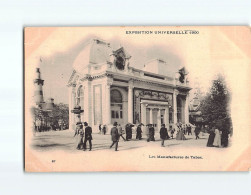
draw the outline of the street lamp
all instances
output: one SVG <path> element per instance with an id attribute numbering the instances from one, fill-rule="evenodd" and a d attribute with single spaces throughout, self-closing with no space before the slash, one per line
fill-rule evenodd
<path id="1" fill-rule="evenodd" d="M 71 113 L 77 114 L 76 115 L 79 121 L 77 122 L 81 122 L 81 113 L 82 113 L 85 111 L 81 109 L 81 106 L 77 105 L 76 105 L 72 111 L 71 109 Z"/>

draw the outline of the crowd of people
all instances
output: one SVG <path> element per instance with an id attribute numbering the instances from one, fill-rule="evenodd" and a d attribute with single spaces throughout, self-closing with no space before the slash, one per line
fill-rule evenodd
<path id="1" fill-rule="evenodd" d="M 194 130 L 195 140 L 200 139 L 199 135 L 202 130 L 202 126 L 198 125 L 194 126 L 190 124 L 184 124 L 178 123 L 175 125 L 169 125 L 169 131 L 163 123 L 159 131 L 161 142 L 161 147 L 165 147 L 164 142 L 168 139 L 174 139 L 174 134 L 176 134 L 175 140 L 187 140 L 186 135 L 192 135 L 192 127 Z M 126 124 L 124 128 L 116 122 L 114 122 L 113 126 L 110 131 L 112 143 L 110 146 L 111 149 L 115 144 L 115 151 L 118 151 L 118 143 L 121 137 L 124 141 L 128 141 L 132 140 L 133 128 L 136 133 L 136 140 L 142 140 L 142 126 L 145 125 L 141 123 L 137 125 L 136 130 L 134 125 L 130 123 Z M 78 140 L 77 149 L 79 150 L 83 149 L 85 152 L 87 142 L 89 142 L 89 150 L 92 151 L 92 129 L 87 122 L 82 123 L 78 122 L 76 126 L 76 129 L 74 137 L 77 136 Z M 209 136 L 207 144 L 208 147 L 228 147 L 228 141 L 229 131 L 225 130 L 224 129 L 220 130 L 214 127 L 208 130 Z M 146 130 L 147 142 L 155 141 L 155 129 L 153 124 L 146 124 Z M 105 135 L 107 131 L 107 125 L 99 125 L 99 133 Z M 168 131 L 171 135 L 169 137 Z M 125 138 L 124 136 L 125 133 Z"/>
<path id="2" fill-rule="evenodd" d="M 99 128 L 99 133 L 105 135 L 107 131 L 107 129 L 106 125 L 101 125 L 100 123 Z"/>
<path id="3" fill-rule="evenodd" d="M 221 129 L 216 127 L 212 127 L 211 129 L 210 127 L 208 140 L 207 145 L 207 147 L 228 147 L 229 142 L 228 140 L 230 132 L 227 129 L 223 128 Z"/>
<path id="4" fill-rule="evenodd" d="M 60 120 L 58 121 L 49 122 L 47 121 L 48 122 L 43 121 L 43 123 L 41 120 L 37 120 L 33 122 L 33 131 L 36 132 L 44 132 L 52 130 L 57 131 L 57 130 L 59 131 L 68 129 L 69 127 L 68 123 L 65 122 Z"/>

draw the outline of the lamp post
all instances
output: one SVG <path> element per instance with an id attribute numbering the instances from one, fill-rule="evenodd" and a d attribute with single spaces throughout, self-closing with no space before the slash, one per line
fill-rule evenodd
<path id="1" fill-rule="evenodd" d="M 77 105 L 76 105 L 72 111 L 71 109 L 71 113 L 77 114 L 76 115 L 78 119 L 78 122 L 81 122 L 81 113 L 82 113 L 85 111 L 81 109 L 81 106 Z"/>

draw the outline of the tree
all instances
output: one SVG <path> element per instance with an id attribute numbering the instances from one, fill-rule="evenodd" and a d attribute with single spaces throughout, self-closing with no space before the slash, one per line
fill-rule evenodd
<path id="1" fill-rule="evenodd" d="M 218 74 L 217 79 L 213 80 L 210 90 L 202 100 L 200 109 L 202 113 L 202 115 L 204 122 L 208 124 L 217 126 L 217 128 L 226 128 L 231 131 L 232 126 L 231 117 L 230 119 L 229 111 L 229 107 L 230 97 L 231 95 L 229 90 L 228 89 L 223 76 Z"/>
<path id="2" fill-rule="evenodd" d="M 52 121 L 53 124 L 58 125 L 59 120 L 62 120 L 64 124 L 66 124 L 67 127 L 69 123 L 69 109 L 67 104 L 59 103 L 60 104 L 55 104 L 54 109 L 53 109 L 51 114 L 50 114 Z"/>
<path id="3" fill-rule="evenodd" d="M 44 110 L 41 108 L 33 107 L 31 111 L 32 111 L 34 123 L 34 125 L 40 124 L 37 122 L 41 122 L 41 127 L 39 127 L 39 131 L 42 130 L 48 130 L 52 127 L 55 131 L 56 128 L 59 128 L 59 121 L 61 121 L 67 128 L 69 124 L 69 109 L 67 104 L 60 103 L 58 104 L 54 104 L 53 110 L 52 111 L 48 111 Z"/>

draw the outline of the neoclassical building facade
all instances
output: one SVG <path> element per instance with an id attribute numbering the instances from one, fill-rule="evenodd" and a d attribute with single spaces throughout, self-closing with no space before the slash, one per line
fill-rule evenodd
<path id="1" fill-rule="evenodd" d="M 111 49 L 110 44 L 97 39 L 92 39 L 79 54 L 73 64 L 73 71 L 68 82 L 69 94 L 69 128 L 73 130 L 78 119 L 71 111 L 75 106 L 79 105 L 84 111 L 81 115 L 81 121 L 87 121 L 93 128 L 97 130 L 99 124 L 111 125 L 115 121 L 123 125 L 129 122 L 135 124 L 141 123 L 146 124 L 152 123 L 156 128 L 160 128 L 161 124 L 165 123 L 168 128 L 170 124 L 175 124 L 178 122 L 185 123 L 189 123 L 189 93 L 190 89 L 187 74 L 184 68 L 179 70 L 178 68 L 167 64 L 164 60 L 156 59 L 149 61 L 144 64 L 144 68 L 138 69 L 130 66 L 130 59 L 131 57 L 123 47 L 116 50 Z"/>

